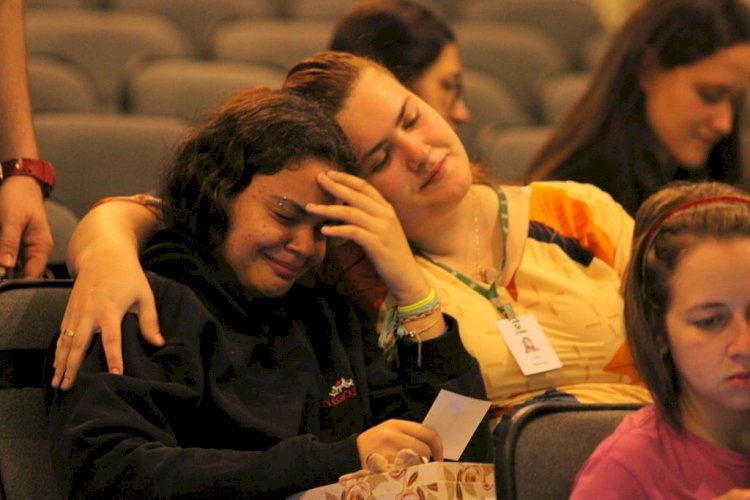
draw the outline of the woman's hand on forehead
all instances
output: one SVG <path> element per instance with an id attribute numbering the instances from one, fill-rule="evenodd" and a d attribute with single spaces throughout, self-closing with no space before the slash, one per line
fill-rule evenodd
<path id="1" fill-rule="evenodd" d="M 342 203 L 329 205 L 311 204 L 306 205 L 307 211 L 328 219 L 338 221 L 337 225 L 326 225 L 321 228 L 321 233 L 328 237 L 350 240 L 358 244 L 365 252 L 388 288 L 399 303 L 410 303 L 423 298 L 429 289 L 426 280 L 418 268 L 409 244 L 394 209 L 371 184 L 361 178 L 338 171 L 330 171 L 317 176 L 319 185 Z"/>

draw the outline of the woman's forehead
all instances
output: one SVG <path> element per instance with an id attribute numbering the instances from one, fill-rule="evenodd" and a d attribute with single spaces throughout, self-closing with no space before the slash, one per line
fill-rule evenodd
<path id="1" fill-rule="evenodd" d="M 358 128 L 364 126 L 373 127 L 378 125 L 383 120 L 390 121 L 389 117 L 393 115 L 395 117 L 407 97 L 413 94 L 388 73 L 374 69 L 367 68 L 353 86 L 349 95 L 336 117 L 336 119 L 345 131 L 351 141 L 350 131 L 351 127 Z"/>
<path id="2" fill-rule="evenodd" d="M 399 82 L 391 73 L 376 67 L 367 67 L 361 72 L 360 76 L 353 86 L 350 96 L 350 100 L 356 99 L 360 95 L 377 95 L 379 99 L 403 99 L 403 96 L 411 92 Z"/>

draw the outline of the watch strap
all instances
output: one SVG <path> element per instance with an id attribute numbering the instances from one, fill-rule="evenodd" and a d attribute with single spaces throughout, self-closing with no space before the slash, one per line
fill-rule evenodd
<path id="1" fill-rule="evenodd" d="M 39 159 L 18 158 L 0 162 L 0 183 L 7 178 L 17 175 L 24 175 L 34 177 L 40 184 L 45 197 L 49 196 L 55 185 L 56 181 L 56 172 L 51 162 Z"/>

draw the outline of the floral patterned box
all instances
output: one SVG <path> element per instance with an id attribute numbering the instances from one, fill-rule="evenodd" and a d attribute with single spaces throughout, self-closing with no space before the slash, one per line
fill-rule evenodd
<path id="1" fill-rule="evenodd" d="M 423 500 L 430 499 L 441 500 L 464 499 L 496 499 L 494 465 L 485 463 L 437 462 L 424 464 L 412 466 L 405 469 L 374 474 L 312 489 L 293 495 L 287 499 L 312 500 L 361 500 L 369 499 L 384 500 Z"/>

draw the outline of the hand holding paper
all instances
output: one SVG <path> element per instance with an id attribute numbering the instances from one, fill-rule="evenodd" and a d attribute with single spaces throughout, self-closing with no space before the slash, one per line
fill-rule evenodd
<path id="1" fill-rule="evenodd" d="M 458 460 L 491 405 L 488 401 L 480 400 L 457 394 L 443 389 L 439 393 L 424 420 L 423 424 L 432 428 L 440 435 L 443 443 L 444 459 Z"/>

